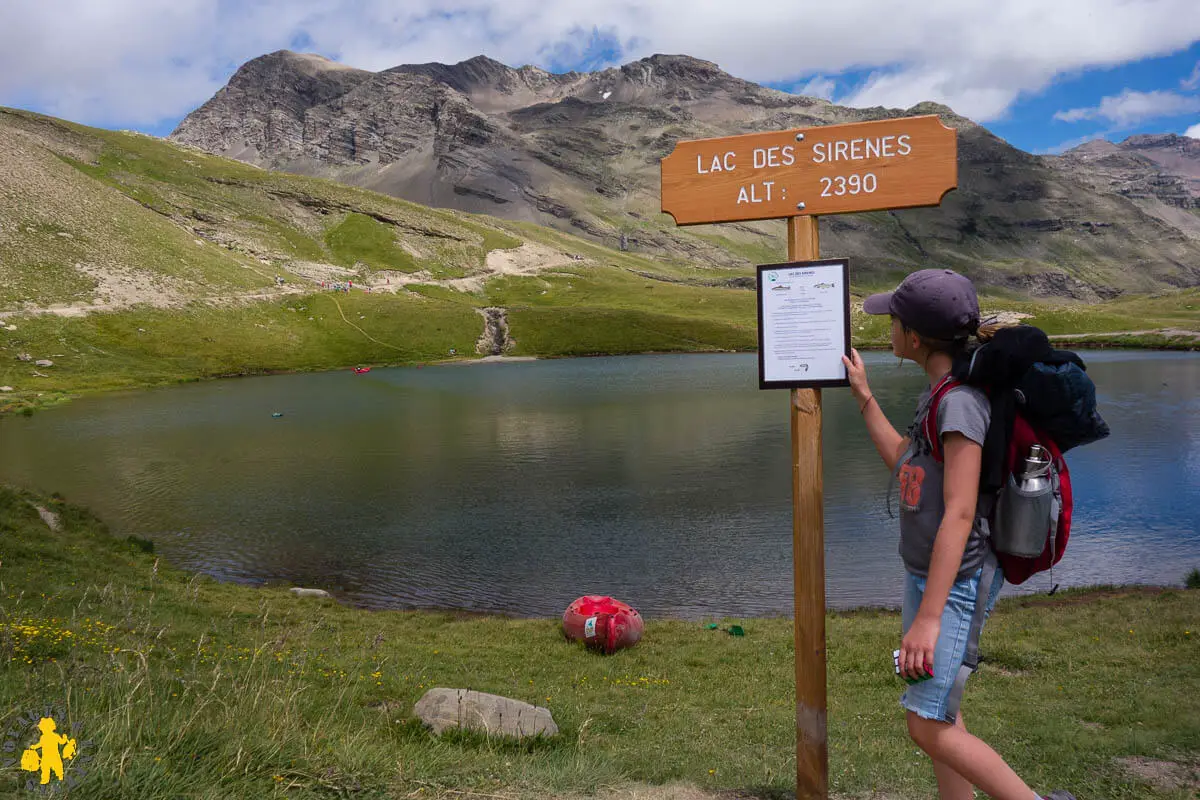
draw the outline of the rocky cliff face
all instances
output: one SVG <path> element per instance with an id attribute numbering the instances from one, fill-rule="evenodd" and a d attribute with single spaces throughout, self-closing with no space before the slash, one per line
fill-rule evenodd
<path id="1" fill-rule="evenodd" d="M 1174 134 L 1160 134 L 1158 135 L 1139 135 L 1128 138 L 1120 145 L 1122 149 L 1141 155 L 1159 166 L 1159 177 L 1171 180 L 1179 180 L 1192 201 L 1190 207 L 1200 206 L 1200 140 Z"/>
<path id="2" fill-rule="evenodd" d="M 1200 241 L 1200 140 L 1171 134 L 1133 136 L 1118 144 L 1101 140 L 1085 143 L 1050 161 L 1062 172 L 1089 187 L 1099 195 L 1115 194 L 1192 241 Z"/>
<path id="3" fill-rule="evenodd" d="M 1063 154 L 1061 161 L 1069 167 L 1074 167 L 1083 179 L 1089 179 L 1097 189 L 1103 190 L 1105 186 L 1123 196 L 1136 199 L 1156 199 L 1167 205 L 1185 209 L 1200 208 L 1200 140 L 1173 134 L 1132 136 L 1119 144 L 1101 140 L 1086 143 Z"/>
<path id="4" fill-rule="evenodd" d="M 822 252 L 853 258 L 858 280 L 886 282 L 911 269 L 942 263 L 989 282 L 1024 292 L 1094 299 L 1128 291 L 1200 284 L 1200 216 L 1195 212 L 1200 143 L 1175 137 L 1136 137 L 1118 146 L 1089 145 L 1060 157 L 1037 157 L 1020 151 L 945 107 L 923 104 L 907 110 L 854 109 L 773 90 L 725 74 L 717 65 L 686 56 L 658 55 L 595 73 L 552 74 L 530 66 L 514 69 L 482 56 L 457 64 L 404 65 L 373 74 L 316 57 L 282 51 L 247 62 L 215 97 L 184 119 L 172 138 L 263 166 L 330 177 L 423 203 L 549 224 L 617 246 L 743 270 L 784 256 L 779 222 L 763 222 L 679 229 L 659 211 L 659 162 L 678 140 L 937 112 L 959 131 L 959 188 L 939 208 L 828 217 L 822 221 Z"/>

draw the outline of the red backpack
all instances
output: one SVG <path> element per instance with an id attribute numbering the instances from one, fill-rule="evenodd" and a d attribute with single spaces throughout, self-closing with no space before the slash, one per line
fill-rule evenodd
<path id="1" fill-rule="evenodd" d="M 1001 566 L 1005 581 L 1019 585 L 1033 575 L 1043 571 L 1051 570 L 1051 593 L 1058 587 L 1053 584 L 1053 566 L 1061 560 L 1069 540 L 1073 509 L 1073 499 L 1070 473 L 1060 448 L 1053 438 L 1037 428 L 1018 410 L 1014 415 L 1011 431 L 1007 432 L 1002 474 L 1002 483 L 988 519 L 992 534 L 990 544 Z M 1044 536 L 1037 527 L 1037 541 L 1045 543 L 1039 554 L 1034 547 L 1006 553 L 1006 544 L 1013 534 L 1000 510 L 1006 506 L 1006 494 L 1019 502 L 1018 473 L 1033 445 L 1042 446 L 1051 456 L 1050 475 L 1053 501 L 1046 512 L 1037 516 L 1045 526 Z M 923 432 L 931 446 L 933 458 L 941 465 L 944 459 L 942 444 L 936 430 L 936 423 L 941 402 L 952 389 L 965 384 L 952 378 L 945 379 L 933 390 Z"/>

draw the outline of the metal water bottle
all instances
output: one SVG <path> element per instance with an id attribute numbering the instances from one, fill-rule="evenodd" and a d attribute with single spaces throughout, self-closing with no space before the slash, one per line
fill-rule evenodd
<path id="1" fill-rule="evenodd" d="M 1033 559 L 1043 553 L 1057 517 L 1050 472 L 1052 456 L 1044 447 L 1034 444 L 1021 464 L 1015 466 L 1007 489 L 1000 494 L 992 533 L 997 552 Z"/>
<path id="2" fill-rule="evenodd" d="M 1040 492 L 1050 486 L 1049 471 L 1051 460 L 1051 454 L 1040 445 L 1035 444 L 1030 447 L 1029 455 L 1025 458 L 1023 468 L 1020 474 L 1020 487 L 1022 491 L 1030 494 Z"/>

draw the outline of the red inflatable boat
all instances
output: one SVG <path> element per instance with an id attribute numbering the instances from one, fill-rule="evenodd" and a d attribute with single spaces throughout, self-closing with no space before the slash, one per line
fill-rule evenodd
<path id="1" fill-rule="evenodd" d="M 610 654 L 619 649 L 633 646 L 640 640 L 644 627 L 644 621 L 640 614 L 627 604 L 607 596 L 582 596 L 570 604 L 564 613 L 562 622 L 564 635 L 569 639 L 583 642 L 590 648 L 598 649 Z"/>

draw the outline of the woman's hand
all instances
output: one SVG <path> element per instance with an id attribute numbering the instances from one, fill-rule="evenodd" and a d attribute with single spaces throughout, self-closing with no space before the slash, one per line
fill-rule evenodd
<path id="1" fill-rule="evenodd" d="M 919 679 L 934 673 L 934 655 L 940 630 L 940 618 L 923 617 L 918 614 L 902 641 L 899 663 L 901 676 L 907 679 Z"/>
<path id="2" fill-rule="evenodd" d="M 843 356 L 842 361 L 845 366 L 850 383 L 850 387 L 853 395 L 858 402 L 860 406 L 871 397 L 871 393 L 866 374 L 865 366 L 857 350 L 851 349 L 851 357 Z"/>

